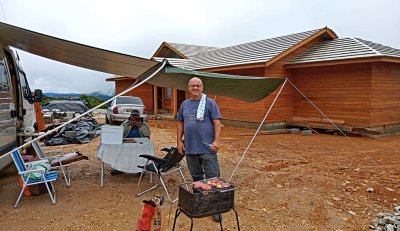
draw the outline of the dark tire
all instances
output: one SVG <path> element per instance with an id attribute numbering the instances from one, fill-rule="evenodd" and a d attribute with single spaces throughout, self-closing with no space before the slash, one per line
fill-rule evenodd
<path id="1" fill-rule="evenodd" d="M 105 118 L 105 124 L 110 124 L 110 122 L 107 116 Z"/>

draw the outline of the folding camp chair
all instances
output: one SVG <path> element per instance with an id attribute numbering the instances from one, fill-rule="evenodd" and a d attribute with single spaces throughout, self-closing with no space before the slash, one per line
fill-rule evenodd
<path id="1" fill-rule="evenodd" d="M 164 189 L 167 195 L 168 200 L 173 204 L 178 198 L 172 200 L 163 179 L 163 176 L 179 171 L 180 174 L 186 186 L 186 180 L 182 171 L 183 167 L 180 163 L 184 156 L 184 155 L 180 154 L 175 147 L 169 148 L 164 148 L 160 150 L 166 151 L 167 155 L 162 159 L 154 156 L 148 155 L 140 155 L 139 157 L 145 158 L 148 160 L 144 166 L 137 166 L 140 168 L 144 168 L 140 176 L 139 181 L 137 187 L 137 196 L 142 195 L 160 186 L 158 183 L 143 192 L 139 192 L 140 183 L 144 174 L 148 171 L 151 173 L 156 173 L 160 182 Z M 152 175 L 150 175 L 150 183 L 152 183 Z"/>
<path id="2" fill-rule="evenodd" d="M 65 180 L 67 186 L 70 186 L 71 182 L 71 177 L 68 171 L 69 164 L 63 164 L 62 159 L 62 158 L 64 155 L 65 154 L 50 156 L 51 157 L 46 157 L 44 150 L 42 149 L 37 141 L 32 142 L 32 144 L 35 151 L 41 160 L 48 160 L 48 161 L 52 166 L 53 164 L 51 163 L 55 163 L 58 165 L 55 167 L 59 167 L 61 170 Z"/>
<path id="3" fill-rule="evenodd" d="M 23 184 L 22 189 L 14 206 L 16 208 L 18 204 L 24 191 L 27 186 L 39 184 L 44 183 L 46 187 L 52 202 L 54 205 L 56 202 L 56 197 L 54 185 L 53 186 L 52 182 L 58 179 L 58 172 L 56 171 L 52 172 L 48 171 L 44 168 L 32 168 L 30 171 L 30 167 L 45 163 L 49 164 L 47 160 L 42 160 L 25 163 L 24 162 L 20 153 L 19 150 L 14 150 L 11 154 L 13 160 L 17 168 L 18 173 L 21 177 Z M 51 191 L 49 185 L 51 185 Z"/>

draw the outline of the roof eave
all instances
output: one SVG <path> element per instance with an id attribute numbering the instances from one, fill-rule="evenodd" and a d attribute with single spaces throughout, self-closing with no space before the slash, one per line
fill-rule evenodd
<path id="1" fill-rule="evenodd" d="M 302 63 L 285 64 L 284 67 L 288 69 L 301 68 L 309 67 L 328 66 L 332 65 L 353 64 L 358 63 L 379 62 L 385 62 L 400 63 L 400 58 L 398 57 L 386 56 L 374 56 L 372 57 L 351 58 L 342 59 L 330 60 L 318 61 Z"/>

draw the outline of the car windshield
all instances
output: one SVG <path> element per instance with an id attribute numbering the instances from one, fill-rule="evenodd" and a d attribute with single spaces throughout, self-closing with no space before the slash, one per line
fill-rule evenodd
<path id="1" fill-rule="evenodd" d="M 139 99 L 141 98 L 135 97 L 118 97 L 116 101 L 116 104 L 138 104 L 142 105 L 143 104 L 141 100 Z"/>

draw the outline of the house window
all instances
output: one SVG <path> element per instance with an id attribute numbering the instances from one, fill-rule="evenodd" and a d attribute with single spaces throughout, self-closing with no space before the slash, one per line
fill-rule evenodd
<path id="1" fill-rule="evenodd" d="M 171 92 L 172 92 L 171 88 L 166 88 L 165 91 L 165 97 L 166 99 L 170 99 L 171 97 Z"/>

